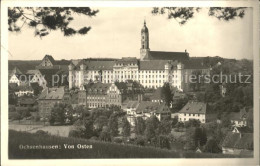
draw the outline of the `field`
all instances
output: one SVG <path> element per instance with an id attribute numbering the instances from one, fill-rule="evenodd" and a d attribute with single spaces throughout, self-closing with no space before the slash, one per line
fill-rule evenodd
<path id="1" fill-rule="evenodd" d="M 9 158 L 12 159 L 65 159 L 93 158 L 227 158 L 242 157 L 240 156 L 217 154 L 194 153 L 188 152 L 178 152 L 178 151 L 162 149 L 150 147 L 143 147 L 132 145 L 128 145 L 95 141 L 92 141 L 83 139 L 63 137 L 47 135 L 41 135 L 33 133 L 21 132 L 9 130 Z M 29 149 L 25 150 L 19 148 L 19 145 L 58 145 L 59 149 L 45 149 L 41 150 L 37 149 Z M 92 145 L 92 149 L 81 149 L 77 148 L 77 144 L 84 145 Z M 70 149 L 65 149 L 64 144 L 74 145 L 74 148 Z"/>
<path id="2" fill-rule="evenodd" d="M 73 126 L 52 126 L 46 125 L 45 127 L 41 122 L 40 124 L 36 124 L 32 125 L 23 123 L 21 124 L 17 123 L 9 122 L 9 129 L 12 130 L 20 131 L 24 131 L 32 133 L 34 133 L 39 130 L 42 130 L 48 132 L 49 134 L 59 136 L 68 137 L 69 132 L 72 127 Z"/>

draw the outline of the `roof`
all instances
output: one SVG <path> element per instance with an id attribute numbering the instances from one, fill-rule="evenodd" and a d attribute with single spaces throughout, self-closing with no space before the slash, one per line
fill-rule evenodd
<path id="1" fill-rule="evenodd" d="M 139 103 L 139 101 L 129 101 L 127 104 L 126 108 L 130 108 L 135 109 L 138 107 Z"/>
<path id="2" fill-rule="evenodd" d="M 62 100 L 65 93 L 65 89 L 64 86 L 60 86 L 62 87 L 54 88 L 45 88 L 40 95 L 38 99 L 41 100 L 49 99 Z"/>
<path id="3" fill-rule="evenodd" d="M 98 60 L 85 59 L 81 60 L 76 66 L 76 69 L 80 69 L 80 65 L 83 64 L 85 65 L 85 69 L 90 70 L 113 70 L 113 67 L 115 63 L 115 61 L 112 61 Z"/>
<path id="4" fill-rule="evenodd" d="M 40 73 L 41 71 L 42 76 L 44 76 L 44 78 L 47 82 L 47 84 L 51 84 L 53 80 L 52 81 L 52 76 L 55 75 L 56 75 L 56 73 L 60 70 L 58 69 L 39 69 Z"/>
<path id="5" fill-rule="evenodd" d="M 243 107 L 245 108 L 240 109 L 240 112 L 231 112 L 229 115 L 230 119 L 233 120 L 242 120 L 250 118 L 254 117 L 253 116 L 253 109 L 251 108 L 247 108 Z"/>
<path id="6" fill-rule="evenodd" d="M 200 102 L 189 102 L 178 112 L 181 113 L 193 113 L 200 114 L 204 114 L 206 113 L 207 105 L 206 103 Z"/>
<path id="7" fill-rule="evenodd" d="M 141 33 L 145 32 L 148 33 L 148 29 L 146 25 L 146 22 L 144 20 L 144 25 L 142 29 L 141 28 Z"/>
<path id="8" fill-rule="evenodd" d="M 30 104 L 30 105 L 35 103 L 37 101 L 35 99 L 31 98 L 23 98 L 19 99 L 20 104 L 27 104 L 25 105 L 29 104 Z"/>
<path id="9" fill-rule="evenodd" d="M 180 62 L 184 61 L 189 59 L 189 53 L 185 52 L 172 52 L 156 51 L 150 51 L 149 54 L 149 59 L 152 60 L 176 60 Z"/>
<path id="10" fill-rule="evenodd" d="M 85 85 L 85 88 L 87 92 L 87 94 L 106 94 L 108 89 L 112 84 L 105 83 L 101 83 L 99 82 L 97 83 L 92 83 Z"/>
<path id="11" fill-rule="evenodd" d="M 239 133 L 251 133 L 254 131 L 252 129 L 246 126 L 242 127 L 235 127 L 235 129 L 237 129 Z M 234 130 L 233 129 L 233 131 L 234 131 Z"/>
<path id="12" fill-rule="evenodd" d="M 161 103 L 161 104 L 157 102 L 145 101 L 141 101 L 139 104 L 137 109 L 136 110 L 137 113 L 141 113 L 144 112 L 142 113 L 154 112 L 158 113 L 163 112 L 168 112 L 169 110 L 167 106 L 166 107 L 165 103 Z"/>
<path id="13" fill-rule="evenodd" d="M 124 57 L 121 59 L 119 59 L 115 61 L 115 64 L 120 64 L 124 65 L 133 64 L 138 64 L 138 59 L 135 57 Z"/>
<path id="14" fill-rule="evenodd" d="M 47 58 L 48 59 L 49 59 L 52 64 L 53 64 L 54 66 L 55 62 L 54 58 L 50 55 L 45 55 L 43 59 L 43 60 Z"/>
<path id="15" fill-rule="evenodd" d="M 151 97 L 151 100 L 161 100 L 162 98 L 162 87 L 158 87 L 160 88 L 157 88 Z"/>
<path id="16" fill-rule="evenodd" d="M 253 133 L 245 133 L 240 135 L 240 133 L 236 133 L 228 132 L 222 144 L 223 147 L 231 148 L 242 149 L 249 149 L 249 150 L 253 148 Z"/>
<path id="17" fill-rule="evenodd" d="M 15 90 L 18 86 L 18 84 L 16 83 L 8 83 L 8 86 L 9 90 Z"/>
<path id="18" fill-rule="evenodd" d="M 149 60 L 147 61 L 140 61 L 140 70 L 165 70 L 165 66 L 168 62 L 168 60 Z"/>

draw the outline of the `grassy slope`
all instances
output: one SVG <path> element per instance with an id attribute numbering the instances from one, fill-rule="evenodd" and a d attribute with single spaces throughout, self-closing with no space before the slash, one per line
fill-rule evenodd
<path id="1" fill-rule="evenodd" d="M 62 137 L 52 136 L 43 136 L 24 132 L 20 132 L 12 130 L 9 130 L 9 158 L 12 159 L 60 159 L 64 158 L 68 159 L 85 158 L 178 158 L 182 157 L 193 158 L 216 158 L 239 157 L 239 156 L 216 154 L 211 154 L 189 153 L 185 152 L 183 153 L 149 147 L 140 147 L 132 145 L 122 145 L 113 143 L 89 141 L 89 140 L 73 138 Z M 18 145 L 60 145 L 62 149 L 42 150 L 20 150 Z M 78 144 L 83 144 L 92 145 L 94 149 L 77 149 L 76 146 Z M 75 145 L 75 149 L 65 149 L 63 144 Z"/>
<path id="2" fill-rule="evenodd" d="M 28 61 L 18 60 L 9 60 L 8 63 L 8 67 L 9 69 L 7 70 L 11 70 L 15 67 L 18 67 L 21 71 L 22 72 L 26 72 L 27 70 L 31 70 L 35 69 L 35 66 L 39 65 L 41 61 L 39 60 L 33 60 L 29 61 L 28 59 Z"/>

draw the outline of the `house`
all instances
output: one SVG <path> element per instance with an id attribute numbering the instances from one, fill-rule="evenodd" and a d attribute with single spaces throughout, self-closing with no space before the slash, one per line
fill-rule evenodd
<path id="1" fill-rule="evenodd" d="M 105 107 L 115 105 L 121 107 L 122 105 L 122 96 L 121 92 L 118 88 L 114 83 L 103 83 L 97 82 L 99 83 L 90 83 L 86 85 L 82 85 L 78 93 L 78 104 L 87 106 L 90 108 L 94 108 Z"/>
<path id="2" fill-rule="evenodd" d="M 231 132 L 227 133 L 227 134 L 222 143 L 222 152 L 225 154 L 236 154 L 238 155 L 242 153 L 245 153 L 253 155 L 253 133 L 248 131 L 247 129 L 246 131 L 236 128 Z"/>
<path id="3" fill-rule="evenodd" d="M 159 103 L 163 102 L 162 89 L 162 87 L 158 87 L 160 88 L 157 88 L 150 98 L 152 102 L 159 102 Z"/>
<path id="4" fill-rule="evenodd" d="M 234 126 L 239 127 L 248 126 L 249 121 L 253 119 L 253 110 L 252 108 L 248 108 L 244 107 L 245 108 L 240 109 L 240 112 L 234 112 L 230 113 L 229 117 L 230 117 L 231 122 L 233 125 Z"/>
<path id="5" fill-rule="evenodd" d="M 36 65 L 36 69 L 55 69 L 64 70 L 68 70 L 68 66 L 70 63 L 71 62 L 63 59 L 61 60 L 54 60 L 54 58 L 50 55 L 45 55 L 41 62 L 37 67 Z"/>
<path id="6" fill-rule="evenodd" d="M 126 107 L 125 111 L 127 112 L 127 118 L 131 125 L 135 126 L 135 120 L 137 117 L 141 117 L 145 120 L 150 117 L 152 116 L 156 116 L 158 119 L 160 121 L 171 116 L 169 108 L 167 107 L 165 103 L 161 103 L 148 101 L 129 101 L 129 102 Z"/>
<path id="7" fill-rule="evenodd" d="M 47 88 L 45 88 L 42 92 L 38 98 L 39 115 L 42 117 L 46 118 L 51 114 L 51 110 L 54 106 L 57 102 L 57 104 L 62 103 L 68 103 L 69 98 L 69 94 L 66 90 L 65 87 L 61 86 L 63 87 Z"/>
<path id="8" fill-rule="evenodd" d="M 207 104 L 202 102 L 198 102 L 190 101 L 179 111 L 179 117 L 178 121 L 181 122 L 189 121 L 190 119 L 194 119 L 198 120 L 202 123 L 205 123 L 206 121 L 206 116 Z"/>
<path id="9" fill-rule="evenodd" d="M 17 87 L 15 91 L 15 95 L 19 97 L 26 95 L 33 96 L 34 94 L 34 89 L 30 86 L 28 84 L 26 85 L 22 85 Z"/>

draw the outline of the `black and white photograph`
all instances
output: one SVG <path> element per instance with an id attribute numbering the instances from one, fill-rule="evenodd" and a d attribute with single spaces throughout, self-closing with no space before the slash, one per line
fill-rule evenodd
<path id="1" fill-rule="evenodd" d="M 59 3 L 59 5 L 52 3 L 45 5 L 15 5 L 6 3 L 2 8 L 6 13 L 1 22 L 5 24 L 5 36 L 5 44 L 1 44 L 1 129 L 2 140 L 1 149 L 6 148 L 5 163 L 19 161 L 23 162 L 50 159 L 84 159 L 80 163 L 104 159 L 122 159 L 121 163 L 127 162 L 127 159 L 146 159 L 151 165 L 156 164 L 151 159 L 230 159 L 259 160 L 259 123 L 259 77 L 259 54 L 258 43 L 255 43 L 255 25 L 259 26 L 255 13 L 259 6 L 252 6 L 258 1 L 252 1 L 245 5 L 215 5 L 171 5 L 167 4 L 131 6 L 112 5 L 112 2 L 100 6 L 82 3 L 78 6 Z"/>

